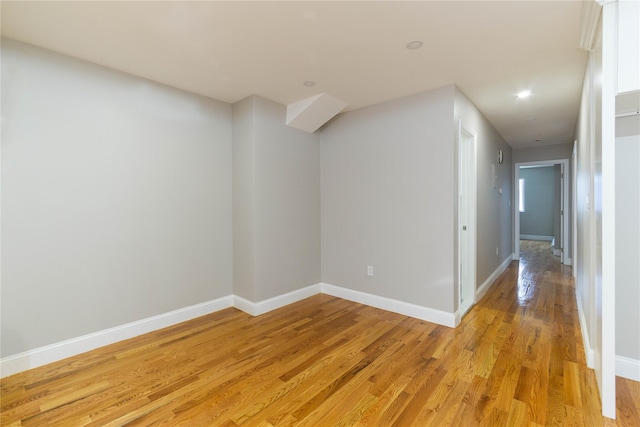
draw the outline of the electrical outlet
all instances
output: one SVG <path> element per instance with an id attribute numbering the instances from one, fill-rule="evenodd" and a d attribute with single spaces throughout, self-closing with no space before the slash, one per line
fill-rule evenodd
<path id="1" fill-rule="evenodd" d="M 499 255 L 499 249 L 500 248 L 496 247 L 496 255 Z"/>
<path id="2" fill-rule="evenodd" d="M 369 276 L 373 276 L 373 268 L 372 266 L 368 266 L 367 269 L 367 275 Z"/>

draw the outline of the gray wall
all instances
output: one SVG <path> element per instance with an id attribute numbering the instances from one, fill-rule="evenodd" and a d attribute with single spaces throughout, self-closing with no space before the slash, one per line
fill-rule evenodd
<path id="1" fill-rule="evenodd" d="M 200 97 L 111 70 L 3 39 L 2 60 L 2 357 L 232 294 L 231 107 L 227 104 Z"/>
<path id="2" fill-rule="evenodd" d="M 513 149 L 513 163 L 526 162 L 531 162 L 552 160 L 571 159 L 573 148 L 573 143 L 568 143 L 564 144 L 560 144 L 526 148 Z"/>
<path id="3" fill-rule="evenodd" d="M 602 346 L 602 329 L 598 319 L 601 317 L 601 304 L 598 300 L 595 278 L 598 270 L 598 247 L 600 238 L 596 228 L 596 217 L 594 199 L 595 180 L 601 180 L 601 169 L 596 168 L 598 146 L 601 140 L 601 112 L 598 107 L 601 103 L 602 84 L 598 76 L 602 71 L 602 47 L 590 51 L 588 65 L 585 75 L 579 115 L 576 127 L 577 151 L 576 213 L 577 219 L 577 243 L 575 253 L 573 254 L 576 279 L 576 295 L 578 303 L 582 306 L 584 317 L 583 327 L 587 329 L 585 340 L 585 348 L 589 357 L 595 362 L 596 375 L 601 375 L 601 366 L 597 366 Z"/>
<path id="4" fill-rule="evenodd" d="M 341 114 L 321 131 L 322 211 L 322 282 L 449 312 L 454 312 L 454 200 L 456 192 L 454 185 L 454 138 L 452 121 L 454 88 L 450 86 Z M 367 266 L 374 266 L 374 277 L 367 277 Z"/>
<path id="5" fill-rule="evenodd" d="M 233 146 L 232 151 L 233 173 L 233 286 L 235 294 L 251 301 L 256 301 L 255 248 L 255 127 L 254 100 L 251 96 L 233 104 Z"/>
<path id="6" fill-rule="evenodd" d="M 321 132 L 322 202 L 322 281 L 328 283 L 454 313 L 458 306 L 457 257 L 457 137 L 459 120 L 477 135 L 478 180 L 477 185 L 477 286 L 481 285 L 512 253 L 512 217 L 509 203 L 512 192 L 511 149 L 471 102 L 454 85 L 342 114 Z M 491 164 L 496 165 L 497 187 L 492 187 Z M 504 149 L 505 161 L 501 166 L 497 161 L 498 148 Z M 369 264 L 374 267 L 374 277 L 367 277 L 366 269 Z"/>
<path id="7" fill-rule="evenodd" d="M 511 193 L 510 149 L 466 97 L 453 85 L 343 114 L 313 135 L 284 126 L 287 107 L 255 96 L 230 105 L 4 39 L 2 49 L 2 356 L 13 354 L 232 294 L 257 302 L 321 281 L 453 313 L 457 308 L 456 256 L 457 178 L 456 143 L 458 118 L 478 134 L 478 285 L 488 278 L 510 251 L 511 218 L 506 207 Z M 496 165 L 501 194 L 491 186 L 490 170 L 500 146 L 505 152 L 505 165 Z M 374 277 L 365 274 L 368 264 L 374 267 Z"/>
<path id="8" fill-rule="evenodd" d="M 234 149 L 234 279 L 236 294 L 255 302 L 276 296 L 320 282 L 320 155 L 319 136 L 286 126 L 286 106 L 256 96 L 252 96 L 234 105 L 233 111 Z"/>
<path id="9" fill-rule="evenodd" d="M 460 119 L 466 128 L 476 133 L 477 141 L 477 243 L 476 287 L 480 287 L 500 266 L 504 261 L 512 257 L 513 249 L 513 231 L 511 206 L 513 171 L 511 166 L 512 158 L 512 149 L 497 132 L 490 123 L 459 89 L 455 87 L 455 104 L 454 119 L 455 133 L 457 138 L 457 127 Z M 500 148 L 504 154 L 503 163 L 499 164 L 497 154 Z M 493 188 L 492 165 L 495 165 L 496 181 L 496 188 Z"/>
<path id="10" fill-rule="evenodd" d="M 640 361 L 640 204 L 640 137 L 640 125 L 636 117 L 617 118 L 616 161 L 616 354 L 622 356 Z"/>
<path id="11" fill-rule="evenodd" d="M 520 167 L 519 178 L 525 181 L 524 195 L 525 211 L 520 213 L 520 235 L 526 235 L 547 236 L 554 237 L 554 220 L 555 176 L 554 165 L 550 166 L 528 168 L 524 167 Z"/>

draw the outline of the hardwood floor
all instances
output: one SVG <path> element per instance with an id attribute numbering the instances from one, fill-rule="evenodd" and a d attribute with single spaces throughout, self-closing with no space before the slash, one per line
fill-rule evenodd
<path id="1" fill-rule="evenodd" d="M 239 426 L 448 426 L 617 425 L 602 419 L 594 372 L 585 366 L 572 278 L 545 247 L 529 242 L 522 246 L 523 261 L 514 262 L 456 329 L 451 329 L 321 294 L 255 318 L 232 308 L 6 378 L 1 381 L 1 426 Z M 640 426 L 640 383 L 618 379 L 618 425 Z"/>

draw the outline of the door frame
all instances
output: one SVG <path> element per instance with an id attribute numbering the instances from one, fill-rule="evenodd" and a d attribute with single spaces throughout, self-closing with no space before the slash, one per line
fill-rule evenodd
<path id="1" fill-rule="evenodd" d="M 458 291 L 458 309 L 456 317 L 456 326 L 464 315 L 476 303 L 476 265 L 477 233 L 476 229 L 477 217 L 477 133 L 467 127 L 459 119 L 458 128 L 458 155 L 457 216 L 457 249 L 458 261 L 457 269 Z M 462 225 L 462 207 L 461 198 L 464 189 L 463 185 L 465 178 L 468 195 L 467 213 L 466 211 L 467 223 Z M 471 273 L 465 289 L 471 296 L 463 307 L 463 287 L 462 274 L 465 270 Z M 463 256 L 463 241 L 466 237 L 467 256 Z M 468 149 L 462 149 L 465 142 L 469 144 Z M 467 226 L 466 232 L 462 233 L 463 225 Z M 464 168 L 465 159 L 470 167 Z M 466 160 L 463 155 L 467 155 Z M 466 260 L 467 265 L 463 265 Z"/>
<path id="2" fill-rule="evenodd" d="M 572 177 L 571 188 L 571 203 L 572 223 L 571 227 L 572 233 L 571 258 L 572 270 L 572 276 L 577 280 L 577 273 L 578 269 L 577 264 L 578 263 L 577 248 L 578 231 L 577 222 L 577 150 L 578 141 L 575 140 L 573 146 L 571 162 Z"/>
<path id="3" fill-rule="evenodd" d="M 519 162 L 514 164 L 514 201 L 513 205 L 514 223 L 514 259 L 518 260 L 520 256 L 520 226 L 519 197 L 519 170 L 521 166 L 550 166 L 560 164 L 562 173 L 561 184 L 561 248 L 562 252 L 560 256 L 562 264 L 571 265 L 573 256 L 567 249 L 567 245 L 569 242 L 569 217 L 568 213 L 569 201 L 569 159 L 559 159 L 555 160 L 547 160 L 524 162 Z M 572 244 L 571 253 L 575 250 Z"/>

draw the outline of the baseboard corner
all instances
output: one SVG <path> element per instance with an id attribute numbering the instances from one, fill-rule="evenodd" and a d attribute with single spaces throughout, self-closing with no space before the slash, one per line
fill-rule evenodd
<path id="1" fill-rule="evenodd" d="M 321 283 L 316 283 L 318 284 L 311 285 L 280 295 L 257 302 L 253 302 L 236 295 L 233 296 L 233 306 L 253 316 L 257 316 L 293 303 L 317 294 L 321 292 Z"/>

